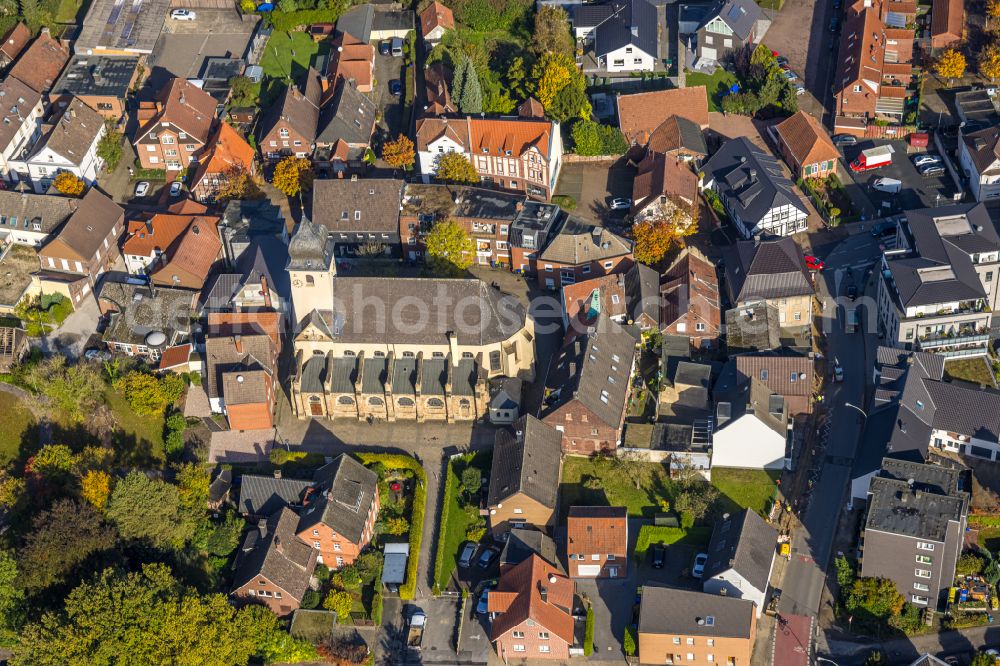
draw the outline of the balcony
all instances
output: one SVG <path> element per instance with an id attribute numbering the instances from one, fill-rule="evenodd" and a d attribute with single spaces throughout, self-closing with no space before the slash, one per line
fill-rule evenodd
<path id="1" fill-rule="evenodd" d="M 919 347 L 924 350 L 973 345 L 980 346 L 986 346 L 991 338 L 985 326 L 978 329 L 966 329 L 955 332 L 939 332 L 918 336 Z"/>
<path id="2" fill-rule="evenodd" d="M 918 319 L 969 314 L 990 313 L 991 309 L 984 299 L 973 301 L 965 301 L 954 304 L 950 304 L 933 309 L 933 306 L 922 312 L 917 312 L 913 315 L 905 317 L 907 319 Z"/>

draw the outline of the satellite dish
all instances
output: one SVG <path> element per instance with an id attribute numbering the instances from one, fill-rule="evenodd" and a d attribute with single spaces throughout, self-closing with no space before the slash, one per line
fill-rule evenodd
<path id="1" fill-rule="evenodd" d="M 165 334 L 159 331 L 151 331 L 145 338 L 146 346 L 155 347 L 162 345 L 166 342 L 166 338 Z"/>

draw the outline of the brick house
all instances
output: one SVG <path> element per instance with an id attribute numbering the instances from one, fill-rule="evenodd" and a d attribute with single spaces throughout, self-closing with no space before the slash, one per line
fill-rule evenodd
<path id="1" fill-rule="evenodd" d="M 826 131 L 815 118 L 802 110 L 774 126 L 778 150 L 796 178 L 823 178 L 835 172 L 840 155 Z"/>
<path id="2" fill-rule="evenodd" d="M 52 37 L 48 28 L 43 28 L 37 39 L 22 53 L 7 74 L 18 79 L 39 93 L 46 93 L 51 89 L 69 60 L 70 56 L 68 48 Z"/>
<path id="3" fill-rule="evenodd" d="M 625 507 L 573 506 L 568 513 L 566 550 L 570 578 L 623 578 L 627 576 L 628 560 L 628 530 L 627 511 Z"/>
<path id="4" fill-rule="evenodd" d="M 936 49 L 946 49 L 963 40 L 965 20 L 965 8 L 963 0 L 933 0 L 932 7 L 931 32 L 931 48 Z"/>
<path id="5" fill-rule="evenodd" d="M 511 658 L 568 659 L 570 646 L 574 644 L 572 611 L 575 585 L 571 580 L 539 556 L 534 554 L 527 559 L 507 570 L 500 577 L 497 588 L 488 593 L 488 611 L 495 616 L 491 628 L 491 639 L 499 656 L 506 661 Z"/>
<path id="6" fill-rule="evenodd" d="M 101 282 L 97 300 L 100 313 L 108 319 L 102 337 L 103 343 L 112 353 L 158 361 L 168 349 L 190 339 L 191 321 L 196 315 L 195 306 L 198 294 L 189 290 L 154 287 L 140 284 L 136 281 L 120 282 L 109 278 Z M 162 334 L 162 339 L 157 339 L 156 333 Z"/>
<path id="7" fill-rule="evenodd" d="M 585 455 L 616 449 L 620 442 L 634 364 L 636 341 L 626 329 L 605 316 L 601 316 L 592 330 L 575 338 L 563 346 L 551 363 L 546 380 L 545 396 L 540 414 L 541 420 L 563 433 L 562 442 L 564 452 Z"/>
<path id="8" fill-rule="evenodd" d="M 287 156 L 308 157 L 312 152 L 312 145 L 316 137 L 323 87 L 320 75 L 315 69 L 310 68 L 307 73 L 305 84 L 301 90 L 291 83 L 286 87 L 279 101 L 272 105 L 259 122 L 258 143 L 264 159 L 275 161 Z"/>
<path id="9" fill-rule="evenodd" d="M 665 271 L 660 289 L 661 297 L 661 333 L 687 336 L 691 345 L 696 348 L 715 348 L 722 333 L 719 285 L 715 265 L 697 248 L 690 246 L 685 248 L 670 267 Z"/>
<path id="10" fill-rule="evenodd" d="M 421 34 L 425 43 L 429 48 L 439 43 L 447 31 L 455 28 L 454 16 L 452 10 L 440 2 L 435 0 L 424 9 L 419 15 Z"/>
<path id="11" fill-rule="evenodd" d="M 601 227 L 585 223 L 570 217 L 559 231 L 538 254 L 537 258 L 529 262 L 529 270 L 537 274 L 539 286 L 549 289 L 557 289 L 563 285 L 618 272 L 624 273 L 632 266 L 633 258 L 631 242 Z"/>
<path id="12" fill-rule="evenodd" d="M 514 528 L 532 527 L 547 532 L 555 525 L 558 504 L 558 489 L 561 464 L 561 434 L 529 414 L 514 422 L 512 430 L 502 429 L 496 433 L 487 504 L 492 532 L 497 535 Z"/>
<path id="13" fill-rule="evenodd" d="M 244 317 L 235 319 L 227 313 L 210 313 L 209 328 L 205 342 L 205 387 L 212 411 L 226 414 L 231 430 L 255 430 L 273 427 L 273 414 L 275 406 L 277 361 L 280 349 L 278 324 L 272 313 L 260 313 L 269 318 L 259 323 Z"/>
<path id="14" fill-rule="evenodd" d="M 138 129 L 132 141 L 142 167 L 149 169 L 163 169 L 179 171 L 200 160 L 211 138 L 217 105 L 214 98 L 190 81 L 174 78 L 163 88 L 153 102 L 140 102 L 137 113 Z"/>
<path id="15" fill-rule="evenodd" d="M 227 182 L 231 173 L 242 170 L 254 177 L 257 173 L 255 151 L 237 131 L 227 123 L 220 122 L 209 143 L 209 147 L 203 157 L 191 182 L 191 191 L 195 198 L 203 202 L 214 201 L 220 190 Z"/>
<path id="16" fill-rule="evenodd" d="M 621 95 L 616 95 L 615 102 L 621 130 L 629 143 L 638 146 L 644 146 L 649 142 L 652 134 L 666 121 L 674 115 L 688 120 L 702 130 L 708 129 L 709 123 L 708 96 L 704 86 L 691 87 Z"/>
<path id="17" fill-rule="evenodd" d="M 297 537 L 295 531 L 300 517 L 291 509 L 286 507 L 259 522 L 256 528 L 249 531 L 237 559 L 231 596 L 239 603 L 262 603 L 280 617 L 285 617 L 299 608 L 318 560 L 318 551 Z"/>
<path id="18" fill-rule="evenodd" d="M 218 229 L 218 216 L 200 216 L 158 214 L 147 220 L 130 220 L 127 236 L 122 246 L 122 250 L 126 257 L 126 265 L 131 273 L 148 276 L 154 284 L 196 290 L 201 290 L 205 285 L 209 275 L 221 256 L 222 245 Z"/>
<path id="19" fill-rule="evenodd" d="M 124 229 L 124 210 L 111 199 L 93 187 L 85 195 L 74 212 L 39 250 L 39 258 L 42 271 L 78 276 L 86 279 L 74 280 L 71 286 L 71 295 L 74 306 L 93 289 L 99 276 L 106 271 L 111 269 L 120 256 L 118 241 Z"/>

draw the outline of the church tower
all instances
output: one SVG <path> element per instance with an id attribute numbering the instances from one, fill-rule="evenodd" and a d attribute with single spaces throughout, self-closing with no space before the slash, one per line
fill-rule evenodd
<path id="1" fill-rule="evenodd" d="M 295 332 L 299 332 L 303 320 L 314 310 L 325 312 L 333 310 L 333 279 L 336 275 L 336 266 L 333 254 L 334 243 L 329 237 L 329 229 L 304 217 L 298 229 L 291 239 L 288 247 L 289 261 L 286 267 L 291 283 L 292 311 Z"/>

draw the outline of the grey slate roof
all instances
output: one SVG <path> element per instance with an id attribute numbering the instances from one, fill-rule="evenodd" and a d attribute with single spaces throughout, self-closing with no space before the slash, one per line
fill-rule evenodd
<path id="1" fill-rule="evenodd" d="M 414 29 L 414 12 L 409 10 L 383 10 L 374 12 L 372 23 L 373 28 L 377 31 L 408 31 Z"/>
<path id="2" fill-rule="evenodd" d="M 321 108 L 316 139 L 316 143 L 329 144 L 342 140 L 350 144 L 359 144 L 367 146 L 370 140 L 377 110 L 375 103 L 368 97 L 359 91 L 353 82 L 341 79 L 332 98 Z"/>
<path id="3" fill-rule="evenodd" d="M 380 232 L 396 236 L 399 232 L 399 204 L 404 184 L 402 180 L 388 179 L 329 179 L 316 181 L 313 188 L 313 221 L 329 229 L 335 242 L 357 242 L 356 238 L 340 239 L 339 232 Z"/>
<path id="4" fill-rule="evenodd" d="M 538 257 L 539 262 L 549 261 L 569 265 L 579 265 L 632 253 L 631 242 L 601 227 L 585 223 L 575 218 L 569 218 L 563 226 L 542 251 Z"/>
<path id="5" fill-rule="evenodd" d="M 301 505 L 306 490 L 312 484 L 306 480 L 254 475 L 242 475 L 238 505 L 240 513 L 248 515 L 269 516 L 290 505 Z"/>
<path id="6" fill-rule="evenodd" d="M 303 393 L 323 393 L 323 384 L 326 374 L 326 369 L 327 361 L 325 357 L 320 355 L 314 355 L 305 361 L 302 368 L 300 379 L 300 391 Z"/>
<path id="7" fill-rule="evenodd" d="M 297 601 L 301 601 L 316 564 L 317 550 L 296 537 L 296 525 L 299 517 L 288 507 L 268 517 L 264 524 L 248 533 L 238 560 L 232 588 L 238 589 L 258 578 L 264 577 Z"/>
<path id="8" fill-rule="evenodd" d="M 617 427 L 623 414 L 635 349 L 636 341 L 628 331 L 602 314 L 594 328 L 594 332 L 579 336 L 562 347 L 551 363 L 545 385 L 548 395 L 541 411 L 542 418 L 573 399 L 578 400 L 603 422 L 610 426 Z"/>
<path id="9" fill-rule="evenodd" d="M 536 553 L 543 559 L 557 568 L 560 572 L 565 573 L 554 541 L 544 533 L 537 530 L 524 528 L 511 530 L 509 536 L 500 556 L 500 566 L 516 566 Z"/>
<path id="10" fill-rule="evenodd" d="M 341 454 L 332 462 L 317 470 L 314 475 L 316 490 L 307 497 L 306 506 L 302 509 L 298 532 L 308 529 L 321 522 L 355 544 L 360 543 L 368 515 L 377 493 L 377 474 L 347 454 Z"/>
<path id="11" fill-rule="evenodd" d="M 79 200 L 71 197 L 17 192 L 8 190 L 0 190 L 0 230 L 19 228 L 35 231 L 33 224 L 37 223 L 40 227 L 37 231 L 47 234 L 51 233 L 75 212 Z M 16 226 L 13 220 L 17 220 Z"/>
<path id="12" fill-rule="evenodd" d="M 960 521 L 968 512 L 969 494 L 959 489 L 959 474 L 957 470 L 942 466 L 887 459 L 884 463 L 883 471 L 872 480 L 869 490 L 868 514 L 865 528 L 940 542 L 944 541 L 949 523 Z"/>
<path id="13" fill-rule="evenodd" d="M 687 636 L 702 636 L 722 638 L 749 638 L 755 618 L 754 604 L 750 601 L 686 590 L 646 585 L 642 587 L 642 597 L 638 631 L 642 634 L 665 634 Z"/>
<path id="14" fill-rule="evenodd" d="M 703 23 L 707 24 L 717 16 L 724 21 L 742 41 L 746 41 L 750 36 L 758 20 L 765 18 L 761 8 L 752 0 L 730 0 L 720 3 L 721 7 L 715 12 L 708 15 L 707 20 Z"/>
<path id="15" fill-rule="evenodd" d="M 637 320 L 641 314 L 645 314 L 659 326 L 660 320 L 660 274 L 654 269 L 636 261 L 625 275 L 625 293 L 628 304 L 629 319 Z"/>
<path id="16" fill-rule="evenodd" d="M 792 183 L 785 175 L 775 157 L 754 144 L 745 137 L 738 137 L 723 144 L 704 164 L 701 169 L 706 175 L 706 182 L 715 181 L 715 188 L 728 209 L 736 214 L 745 225 L 754 226 L 773 208 L 790 205 L 807 214 L 807 210 L 799 197 L 792 188 Z M 749 4 L 757 6 L 750 0 Z"/>
<path id="17" fill-rule="evenodd" d="M 301 269 L 316 269 L 322 266 L 328 266 L 332 258 L 333 244 L 329 236 L 329 230 L 324 226 L 304 217 L 295 233 L 290 240 L 288 248 L 289 261 L 286 269 L 290 270 Z"/>
<path id="18" fill-rule="evenodd" d="M 134 73 L 139 63 L 139 58 L 132 56 L 106 56 L 82 53 L 73 56 L 54 85 L 49 94 L 53 97 L 65 94 L 81 96 L 95 96 L 125 98 Z"/>
<path id="19" fill-rule="evenodd" d="M 562 433 L 529 414 L 514 423 L 513 430 L 503 429 L 496 432 L 488 496 L 488 505 L 495 506 L 516 493 L 523 493 L 545 506 L 556 508 L 559 482 Z"/>
<path id="20" fill-rule="evenodd" d="M 806 267 L 802 251 L 790 236 L 772 240 L 739 241 L 736 246 L 736 257 L 726 263 L 726 272 L 734 302 L 738 304 L 752 301 L 810 295 L 815 293 L 811 278 Z"/>
<path id="21" fill-rule="evenodd" d="M 758 590 L 765 591 L 767 586 L 776 549 L 777 531 L 760 517 L 756 512 L 746 509 L 741 512 L 716 523 L 707 553 L 709 558 L 705 568 L 704 579 L 712 578 L 733 569 Z"/>
<path id="22" fill-rule="evenodd" d="M 358 360 L 354 357 L 334 357 L 330 366 L 331 370 L 331 391 L 335 393 L 353 393 L 358 370 Z"/>
<path id="23" fill-rule="evenodd" d="M 516 409 L 520 406 L 523 387 L 523 380 L 516 378 L 499 377 L 490 380 L 489 384 L 490 400 L 490 407 L 494 409 Z"/>
<path id="24" fill-rule="evenodd" d="M 356 6 L 343 13 L 338 19 L 336 24 L 336 28 L 338 32 L 350 35 L 362 42 L 366 43 L 370 41 L 375 12 L 374 5 L 368 3 Z"/>
<path id="25" fill-rule="evenodd" d="M 613 3 L 610 15 L 595 26 L 595 51 L 597 55 L 604 56 L 623 47 L 632 45 L 654 58 L 658 58 L 658 26 L 655 6 L 646 0 L 620 0 Z"/>

